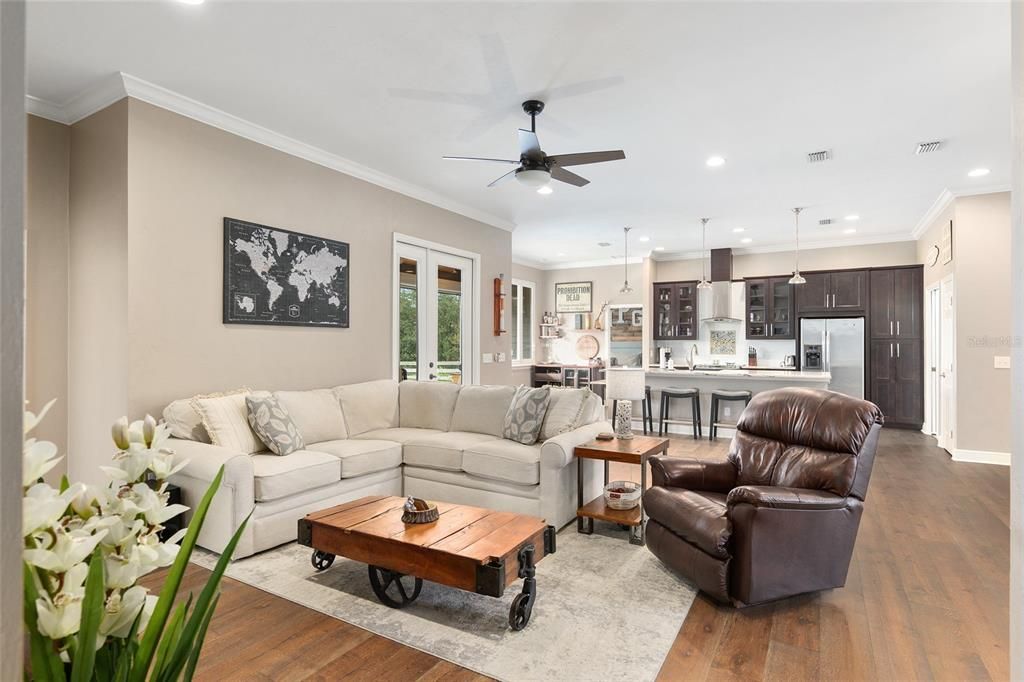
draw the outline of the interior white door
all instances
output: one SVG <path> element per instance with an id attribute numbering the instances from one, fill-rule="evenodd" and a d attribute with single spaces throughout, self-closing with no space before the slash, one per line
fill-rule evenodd
<path id="1" fill-rule="evenodd" d="M 472 328 L 473 294 L 473 261 L 465 257 L 404 242 L 396 242 L 395 257 L 397 312 L 395 317 L 398 366 L 397 373 L 399 379 L 440 381 L 458 383 L 473 383 L 476 378 L 471 360 L 474 356 Z"/>
<path id="2" fill-rule="evenodd" d="M 925 395 L 926 417 L 924 432 L 938 437 L 942 430 L 941 412 L 940 359 L 942 313 L 941 308 L 941 292 L 939 286 L 935 286 L 927 290 L 926 309 L 926 348 L 927 352 L 926 363 Z"/>
<path id="3" fill-rule="evenodd" d="M 951 453 L 955 449 L 956 435 L 955 428 L 956 414 L 955 333 L 955 290 L 953 278 L 949 277 L 941 282 L 940 290 L 939 369 L 939 417 L 940 429 L 937 435 L 938 445 Z"/>

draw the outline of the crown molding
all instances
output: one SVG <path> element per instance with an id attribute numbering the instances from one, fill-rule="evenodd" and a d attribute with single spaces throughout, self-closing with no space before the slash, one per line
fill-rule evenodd
<path id="1" fill-rule="evenodd" d="M 920 239 L 931 225 L 948 207 L 954 200 L 958 198 L 1010 191 L 1011 187 L 1007 184 L 998 183 L 989 185 L 971 186 L 964 186 L 957 188 L 944 188 L 933 204 L 918 221 L 911 234 L 914 240 Z"/>
<path id="2" fill-rule="evenodd" d="M 551 262 L 537 263 L 517 256 L 513 258 L 513 262 L 540 270 L 545 271 L 550 271 L 596 267 L 623 266 L 623 258 L 609 258 L 589 260 L 560 262 L 556 263 Z M 636 256 L 628 258 L 628 265 L 634 265 L 641 264 L 645 261 L 645 256 Z"/>
<path id="3" fill-rule="evenodd" d="M 434 191 L 397 178 L 338 155 L 281 134 L 178 93 L 128 74 L 115 73 L 61 105 L 30 96 L 26 99 L 26 108 L 29 112 L 52 120 L 70 125 L 127 96 L 184 116 L 257 143 L 452 212 L 509 232 L 515 229 L 514 223 L 448 198 Z"/>

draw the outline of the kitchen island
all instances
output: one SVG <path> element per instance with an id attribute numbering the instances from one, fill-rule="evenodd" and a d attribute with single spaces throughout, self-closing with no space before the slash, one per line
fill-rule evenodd
<path id="1" fill-rule="evenodd" d="M 646 371 L 646 382 L 651 388 L 655 431 L 657 430 L 660 407 L 661 389 L 670 387 L 699 389 L 701 396 L 701 412 L 705 437 L 709 434 L 711 393 L 715 389 L 736 390 L 748 390 L 753 394 L 784 387 L 802 386 L 827 390 L 831 380 L 830 372 L 810 370 L 732 369 L 713 370 L 709 369 L 669 369 L 651 368 Z M 731 424 L 735 422 L 743 403 L 736 402 L 720 403 L 720 419 Z M 689 400 L 672 400 L 670 404 L 670 419 L 690 419 Z M 670 432 L 680 434 L 693 434 L 688 425 L 670 424 Z M 731 437 L 733 429 L 724 425 L 719 430 L 719 438 Z"/>

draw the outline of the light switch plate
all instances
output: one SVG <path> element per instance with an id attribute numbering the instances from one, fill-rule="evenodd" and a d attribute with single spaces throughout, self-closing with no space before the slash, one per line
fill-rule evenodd
<path id="1" fill-rule="evenodd" d="M 494 354 L 490 353 L 484 353 L 482 358 L 483 364 L 490 364 L 494 362 Z"/>
<path id="2" fill-rule="evenodd" d="M 498 352 L 493 354 L 494 362 L 501 363 L 505 362 L 506 356 L 504 352 Z"/>
<path id="3" fill-rule="evenodd" d="M 994 356 L 994 368 L 999 369 L 1011 369 L 1011 360 L 1010 356 Z"/>

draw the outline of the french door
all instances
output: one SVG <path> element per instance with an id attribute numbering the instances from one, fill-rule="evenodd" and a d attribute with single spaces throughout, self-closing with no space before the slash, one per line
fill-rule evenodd
<path id="1" fill-rule="evenodd" d="M 475 383 L 473 318 L 475 289 L 474 260 L 465 256 L 418 244 L 395 240 L 396 306 L 397 377 L 401 379 L 463 383 Z"/>

